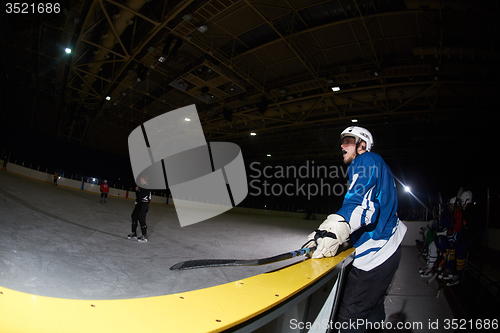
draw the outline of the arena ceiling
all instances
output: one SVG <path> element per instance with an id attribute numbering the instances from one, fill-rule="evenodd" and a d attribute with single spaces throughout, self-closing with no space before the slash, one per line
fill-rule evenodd
<path id="1" fill-rule="evenodd" d="M 458 155 L 467 156 L 478 149 L 476 137 L 494 137 L 494 121 L 499 108 L 499 48 L 498 1 L 412 0 L 245 0 L 173 1 L 151 0 L 59 0 L 60 11 L 48 14 L 48 7 L 30 6 L 28 12 L 41 9 L 46 13 L 2 13 L 2 117 L 6 123 L 45 133 L 92 148 L 128 155 L 127 138 L 131 131 L 144 122 L 168 111 L 195 103 L 207 141 L 235 141 L 242 149 L 246 161 L 264 160 L 271 153 L 273 163 L 298 163 L 308 160 L 322 162 L 341 161 L 336 151 L 339 131 L 353 124 L 369 128 L 375 137 L 374 150 L 390 160 L 444 163 Z"/>

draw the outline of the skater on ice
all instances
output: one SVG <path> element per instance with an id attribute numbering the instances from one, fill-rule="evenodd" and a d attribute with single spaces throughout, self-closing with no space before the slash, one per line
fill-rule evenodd
<path id="1" fill-rule="evenodd" d="M 107 196 L 109 192 L 109 185 L 107 184 L 107 180 L 103 180 L 105 181 L 101 184 L 100 189 L 101 195 L 100 199 L 100 203 L 104 202 L 105 204 L 107 200 Z"/>
<path id="2" fill-rule="evenodd" d="M 132 220 L 132 233 L 128 235 L 128 239 L 136 239 L 140 242 L 148 242 L 147 231 L 146 216 L 149 210 L 149 204 L 151 200 L 151 190 L 137 186 L 135 189 L 136 195 L 135 207 L 131 216 Z M 142 175 L 139 179 L 139 183 L 143 186 L 148 185 L 148 176 Z M 140 225 L 142 235 L 139 238 L 137 235 L 137 227 L 139 223 Z"/>

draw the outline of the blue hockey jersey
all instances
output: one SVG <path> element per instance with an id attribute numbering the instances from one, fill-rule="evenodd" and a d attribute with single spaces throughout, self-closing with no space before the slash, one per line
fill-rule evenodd
<path id="1" fill-rule="evenodd" d="M 348 168 L 349 180 L 349 188 L 344 198 L 343 206 L 337 213 L 345 218 L 349 223 L 351 230 L 350 238 L 356 250 L 355 258 L 352 265 L 367 272 L 381 264 L 395 252 L 402 241 L 407 229 L 397 216 L 397 194 L 395 182 L 390 168 L 378 154 L 370 152 L 365 152 L 354 159 Z"/>

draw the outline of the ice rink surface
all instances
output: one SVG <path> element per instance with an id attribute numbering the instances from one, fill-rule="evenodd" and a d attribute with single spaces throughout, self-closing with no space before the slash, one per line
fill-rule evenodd
<path id="1" fill-rule="evenodd" d="M 130 229 L 134 201 L 122 198 L 109 197 L 106 204 L 99 203 L 99 195 L 74 189 L 56 186 L 9 173 L 0 172 L 0 286 L 37 295 L 76 299 L 122 299 L 164 295 L 205 288 L 234 281 L 267 272 L 305 259 L 301 257 L 264 266 L 249 266 L 209 268 L 181 271 L 170 271 L 171 266 L 181 261 L 196 259 L 251 259 L 267 257 L 298 249 L 304 244 L 309 233 L 317 227 L 319 221 L 308 221 L 294 217 L 284 217 L 228 212 L 203 222 L 180 228 L 174 206 L 151 203 L 147 218 L 149 242 L 145 243 L 127 239 Z"/>

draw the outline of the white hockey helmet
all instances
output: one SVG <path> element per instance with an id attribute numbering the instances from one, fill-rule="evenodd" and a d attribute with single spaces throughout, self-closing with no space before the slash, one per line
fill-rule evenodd
<path id="1" fill-rule="evenodd" d="M 107 180 L 104 180 L 104 183 L 107 183 Z"/>
<path id="2" fill-rule="evenodd" d="M 460 199 L 463 207 L 464 206 L 472 202 L 472 192 L 470 191 L 465 191 L 461 194 Z"/>
<path id="3" fill-rule="evenodd" d="M 340 140 L 342 141 L 344 137 L 349 136 L 354 137 L 356 140 L 356 144 L 357 144 L 362 140 L 366 142 L 366 151 L 370 151 L 374 144 L 374 142 L 372 134 L 366 129 L 361 127 L 355 126 L 351 126 L 347 128 L 341 133 Z"/>

